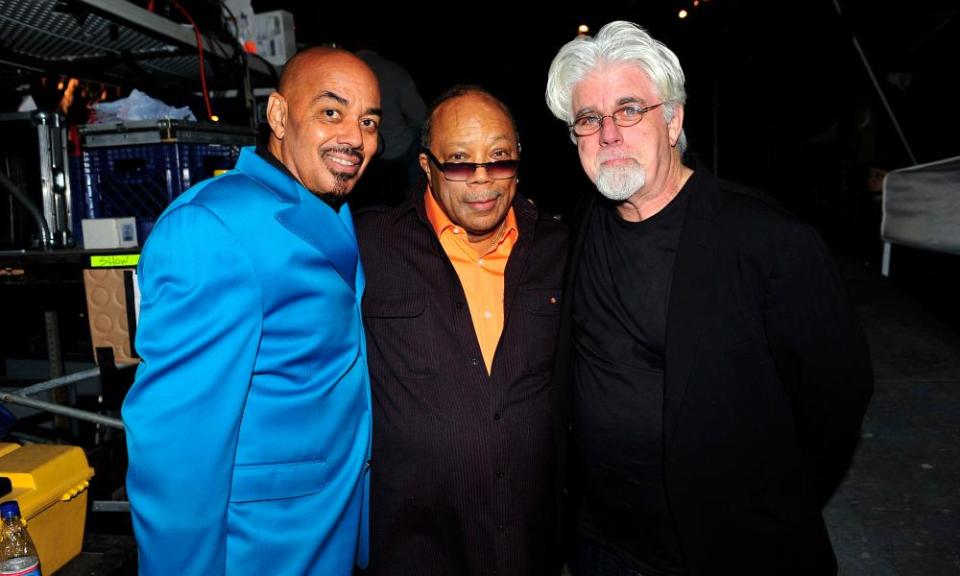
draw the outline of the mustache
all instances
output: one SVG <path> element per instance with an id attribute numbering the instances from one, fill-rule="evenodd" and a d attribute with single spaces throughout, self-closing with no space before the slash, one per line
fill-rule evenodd
<path id="1" fill-rule="evenodd" d="M 611 160 L 628 159 L 636 163 L 636 159 L 629 155 L 617 152 L 611 152 L 606 154 L 602 153 L 598 155 L 596 160 L 598 165 Z"/>
<path id="2" fill-rule="evenodd" d="M 333 153 L 341 154 L 350 156 L 355 159 L 359 163 L 363 162 L 364 156 L 360 150 L 361 149 L 347 146 L 332 146 L 320 149 L 323 156 Z"/>
<path id="3" fill-rule="evenodd" d="M 463 201 L 468 202 L 486 202 L 503 196 L 503 191 L 497 190 L 488 190 L 484 191 L 479 191 L 468 194 L 463 197 Z"/>

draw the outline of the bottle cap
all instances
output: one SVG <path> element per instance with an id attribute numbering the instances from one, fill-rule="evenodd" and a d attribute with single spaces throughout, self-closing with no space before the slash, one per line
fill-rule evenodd
<path id="1" fill-rule="evenodd" d="M 19 505 L 17 501 L 8 501 L 0 504 L 0 518 L 4 519 L 4 520 L 15 517 L 19 517 L 21 513 Z"/>

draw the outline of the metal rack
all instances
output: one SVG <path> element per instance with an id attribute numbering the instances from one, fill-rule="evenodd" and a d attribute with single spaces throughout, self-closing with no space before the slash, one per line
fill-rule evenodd
<path id="1" fill-rule="evenodd" d="M 101 368 L 94 368 L 45 381 L 29 387 L 23 388 L 16 392 L 0 392 L 0 403 L 12 403 L 44 411 L 117 429 L 123 430 L 124 426 L 122 420 L 94 412 L 73 408 L 52 402 L 37 400 L 32 396 L 61 387 L 68 386 L 87 379 L 101 377 Z M 129 368 L 130 364 L 120 364 L 116 368 Z"/>
<path id="2" fill-rule="evenodd" d="M 199 90 L 199 62 L 196 38 L 193 28 L 176 23 L 125 0 L 0 0 L 0 64 L 73 76 L 86 80 L 122 85 L 141 80 L 182 89 Z M 244 59 L 243 89 L 251 103 L 253 87 L 273 85 L 276 77 L 276 68 L 262 59 L 250 57 L 237 47 L 206 36 L 203 40 L 207 75 L 215 89 L 235 88 L 239 86 L 218 84 L 215 66 L 238 66 L 237 59 Z"/>

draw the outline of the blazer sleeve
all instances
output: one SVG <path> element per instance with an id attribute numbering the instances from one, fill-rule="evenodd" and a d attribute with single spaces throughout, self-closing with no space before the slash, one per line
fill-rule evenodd
<path id="1" fill-rule="evenodd" d="M 764 305 L 764 322 L 768 343 L 780 378 L 785 383 L 792 401 L 798 435 L 806 466 L 814 481 L 820 505 L 825 504 L 842 480 L 858 441 L 863 417 L 873 389 L 873 376 L 866 340 L 829 252 L 817 233 L 808 225 L 797 223 L 787 237 L 768 284 Z"/>
<path id="2" fill-rule="evenodd" d="M 129 458 L 127 488 L 139 550 L 140 574 L 225 574 L 226 520 L 239 427 L 251 379 L 261 330 L 262 306 L 260 288 L 251 263 L 222 221 L 205 207 L 186 204 L 163 216 L 153 231 L 140 262 L 141 311 L 136 343 L 142 362 L 123 407 Z"/>

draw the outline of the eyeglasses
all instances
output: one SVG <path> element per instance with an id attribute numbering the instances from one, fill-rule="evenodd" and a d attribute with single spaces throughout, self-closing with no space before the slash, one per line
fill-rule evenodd
<path id="1" fill-rule="evenodd" d="M 620 127 L 630 127 L 639 123 L 643 118 L 644 114 L 664 104 L 663 102 L 645 107 L 634 105 L 629 105 L 619 108 L 609 115 L 601 115 L 594 113 L 590 113 L 579 116 L 568 127 L 575 136 L 579 137 L 590 136 L 601 130 L 605 118 L 612 118 L 614 124 Z"/>
<path id="2" fill-rule="evenodd" d="M 502 160 L 484 163 L 462 162 L 441 162 L 425 147 L 422 151 L 439 169 L 447 180 L 456 182 L 465 181 L 472 177 L 477 169 L 483 167 L 490 178 L 499 180 L 513 178 L 518 173 L 519 159 Z"/>

